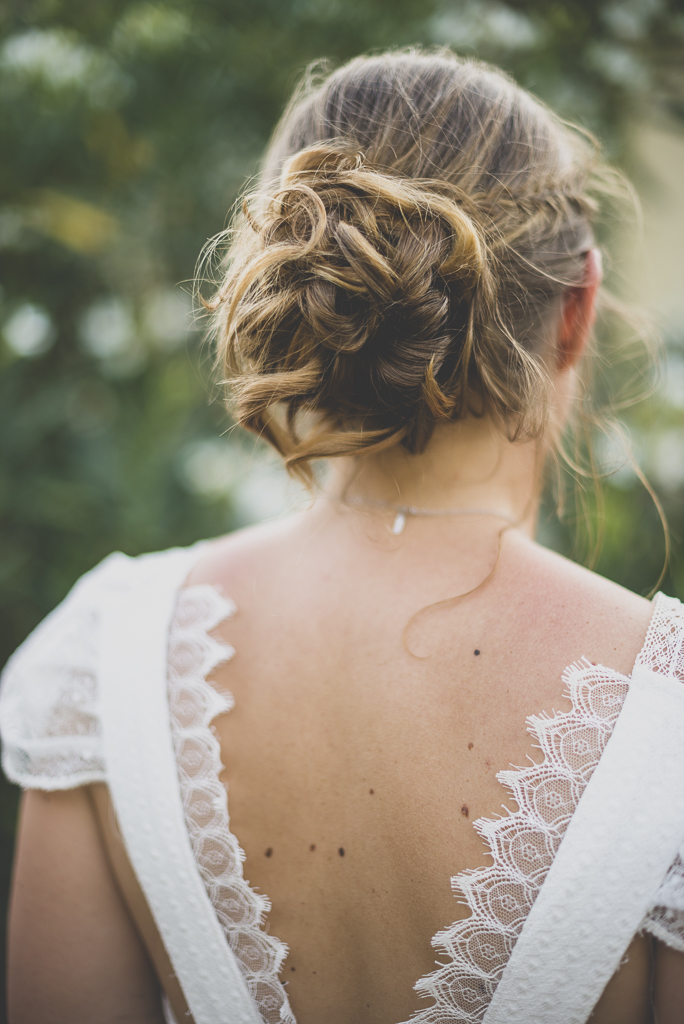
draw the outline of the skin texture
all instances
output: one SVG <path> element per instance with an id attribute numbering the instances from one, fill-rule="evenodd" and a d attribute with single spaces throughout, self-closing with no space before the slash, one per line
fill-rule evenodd
<path id="1" fill-rule="evenodd" d="M 245 877 L 273 900 L 268 928 L 291 948 L 282 973 L 299 1024 L 397 1024 L 425 1004 L 413 993 L 413 983 L 436 966 L 430 939 L 440 928 L 469 913 L 451 893 L 450 876 L 491 862 L 471 823 L 513 805 L 495 777 L 498 770 L 539 757 L 525 729 L 526 715 L 568 709 L 560 673 L 581 656 L 628 674 L 643 643 L 652 610 L 648 602 L 533 543 L 541 455 L 534 444 L 509 443 L 484 419 L 441 428 L 421 457 L 394 450 L 358 463 L 338 462 L 323 497 L 302 513 L 221 539 L 213 544 L 186 582 L 216 584 L 237 603 L 238 613 L 218 630 L 238 653 L 216 672 L 214 682 L 234 694 L 236 708 L 216 721 L 234 830 L 246 854 Z M 113 882 L 88 803 L 79 793 L 27 794 L 22 817 L 10 928 L 10 1024 L 102 1024 L 161 1020 L 154 976 Z M 684 956 L 639 935 L 592 1017 L 593 1024 L 683 1024 Z M 591 325 L 600 266 L 590 254 L 584 287 L 570 291 L 558 318 L 551 369 L 555 399 L 552 422 L 559 425 L 573 403 L 574 369 Z M 488 516 L 409 520 L 401 536 L 391 534 L 392 513 L 334 500 L 344 494 L 351 498 L 441 508 L 494 508 L 518 518 L 516 529 Z"/>

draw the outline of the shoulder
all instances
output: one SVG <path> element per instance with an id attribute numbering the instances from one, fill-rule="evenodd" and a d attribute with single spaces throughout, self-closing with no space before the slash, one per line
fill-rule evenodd
<path id="1" fill-rule="evenodd" d="M 2 740 L 4 770 L 9 779 L 25 788 L 60 789 L 102 780 L 104 771 L 97 706 L 97 669 L 98 597 L 107 581 L 119 580 L 126 570 L 126 556 L 113 554 L 78 580 L 64 599 L 32 632 L 10 658 L 3 672 L 0 693 L 0 733 Z"/>
<path id="2" fill-rule="evenodd" d="M 43 662 L 62 657 L 71 645 L 64 642 L 65 632 L 83 635 L 88 632 L 108 596 L 133 591 L 158 582 L 181 583 L 199 557 L 206 542 L 187 548 L 177 548 L 131 557 L 115 551 L 78 579 L 62 601 L 34 629 L 10 658 L 3 672 L 3 685 L 7 685 L 8 679 L 35 662 Z"/>
<path id="3" fill-rule="evenodd" d="M 155 584 L 168 592 L 171 599 L 201 552 L 201 546 L 131 557 L 116 551 L 79 579 L 61 603 L 34 629 L 9 660 L 2 674 L 0 689 L 0 729 L 4 773 L 23 788 L 64 789 L 104 780 L 98 681 L 98 655 L 103 611 L 116 596 L 127 602 L 146 599 Z"/>
<path id="4" fill-rule="evenodd" d="M 294 513 L 275 520 L 246 527 L 208 542 L 200 553 L 187 577 L 187 585 L 211 584 L 225 589 L 227 584 L 237 585 L 241 581 L 249 582 L 265 570 L 272 571 L 291 555 L 295 555 L 306 545 L 309 534 L 302 513 Z"/>
<path id="5" fill-rule="evenodd" d="M 521 536 L 510 537 L 508 569 L 517 594 L 522 622 L 528 624 L 533 633 L 538 627 L 554 638 L 555 646 L 571 651 L 579 649 L 594 661 L 612 667 L 625 674 L 629 674 L 643 646 L 654 616 L 657 604 L 550 550 Z M 667 599 L 671 606 L 681 607 L 676 599 Z"/>

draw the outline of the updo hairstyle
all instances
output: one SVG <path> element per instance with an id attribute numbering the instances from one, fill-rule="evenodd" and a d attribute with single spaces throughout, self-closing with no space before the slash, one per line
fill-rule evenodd
<path id="1" fill-rule="evenodd" d="M 214 312 L 219 361 L 230 388 L 235 421 L 271 442 L 290 469 L 311 483 L 311 460 L 342 456 L 363 456 L 399 444 L 413 454 L 424 449 L 436 425 L 471 415 L 491 415 L 510 438 L 541 436 L 547 416 L 549 343 L 566 289 L 582 284 L 586 253 L 594 245 L 595 188 L 600 168 L 595 145 L 494 68 L 441 51 L 412 50 L 358 58 L 324 78 L 310 74 L 287 108 L 267 152 L 259 189 L 246 197 L 230 238 L 224 280 L 208 306 Z"/>

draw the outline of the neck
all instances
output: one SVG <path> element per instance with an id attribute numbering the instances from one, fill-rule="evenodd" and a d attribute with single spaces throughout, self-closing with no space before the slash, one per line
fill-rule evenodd
<path id="1" fill-rule="evenodd" d="M 539 499 L 539 444 L 531 442 L 510 442 L 489 419 L 470 419 L 438 427 L 425 450 L 417 456 L 398 446 L 377 455 L 332 461 L 328 492 L 353 503 L 384 504 L 392 506 L 412 506 L 423 509 L 486 509 L 496 511 L 514 520 L 531 535 L 534 529 Z"/>

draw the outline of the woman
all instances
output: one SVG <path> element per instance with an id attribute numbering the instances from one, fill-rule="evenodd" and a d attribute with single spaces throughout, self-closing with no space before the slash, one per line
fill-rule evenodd
<path id="1" fill-rule="evenodd" d="M 563 426 L 578 411 L 578 372 L 591 330 L 602 267 L 592 230 L 602 169 L 592 145 L 496 70 L 443 53 L 412 51 L 359 59 L 299 92 L 284 115 L 267 155 L 261 192 L 246 201 L 223 280 L 212 303 L 220 359 L 231 384 L 236 420 L 275 445 L 289 468 L 313 485 L 313 460 L 328 460 L 328 474 L 308 510 L 186 550 L 131 559 L 115 555 L 89 574 L 14 656 L 6 672 L 1 707 L 5 772 L 25 788 L 10 926 L 11 1024 L 146 1022 L 190 1013 L 198 1024 L 290 1021 L 305 1024 L 579 1021 L 673 1024 L 684 1016 L 684 809 L 681 791 L 684 615 L 678 602 L 659 596 L 654 605 L 538 546 L 533 538 L 544 468 L 558 451 Z"/>

